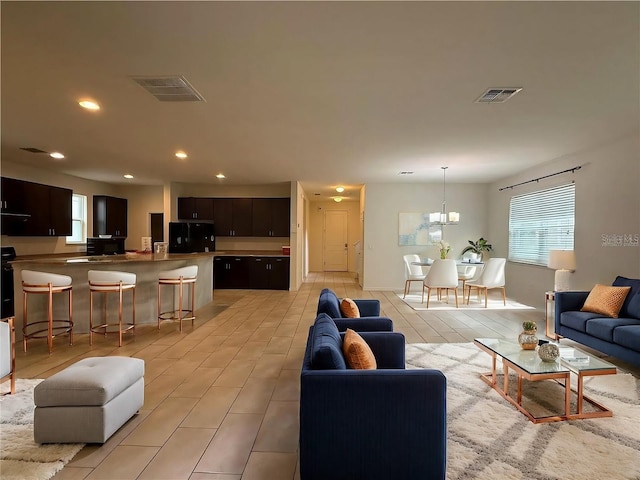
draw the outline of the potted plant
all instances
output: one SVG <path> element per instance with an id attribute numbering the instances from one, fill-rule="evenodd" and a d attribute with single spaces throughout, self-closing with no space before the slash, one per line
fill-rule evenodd
<path id="1" fill-rule="evenodd" d="M 488 252 L 492 251 L 492 245 L 488 243 L 488 241 L 481 237 L 480 239 L 476 241 L 468 240 L 469 245 L 463 249 L 462 253 L 463 255 L 468 252 L 471 252 L 477 255 L 477 261 L 481 260 L 483 252 Z"/>

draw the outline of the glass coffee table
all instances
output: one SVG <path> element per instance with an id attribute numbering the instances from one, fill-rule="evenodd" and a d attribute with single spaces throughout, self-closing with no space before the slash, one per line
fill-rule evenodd
<path id="1" fill-rule="evenodd" d="M 611 410 L 584 395 L 583 390 L 584 378 L 590 376 L 617 374 L 617 368 L 608 362 L 575 348 L 559 347 L 570 355 L 555 362 L 543 362 L 535 350 L 523 350 L 517 342 L 502 339 L 484 338 L 476 338 L 473 343 L 492 357 L 492 372 L 481 374 L 481 378 L 534 423 L 538 423 L 589 418 L 608 417 L 613 415 Z M 564 413 L 537 417 L 522 403 L 523 380 L 534 382 L 544 380 L 554 380 L 564 387 Z M 509 370 L 517 375 L 517 385 L 515 399 L 509 392 Z M 502 359 L 503 373 L 502 385 L 498 382 L 496 365 L 498 356 Z M 575 409 L 571 410 L 571 394 L 573 390 L 577 396 Z M 577 386 L 575 392 L 571 387 L 571 374 L 577 376 Z M 589 412 L 583 407 L 585 401 L 594 407 Z"/>

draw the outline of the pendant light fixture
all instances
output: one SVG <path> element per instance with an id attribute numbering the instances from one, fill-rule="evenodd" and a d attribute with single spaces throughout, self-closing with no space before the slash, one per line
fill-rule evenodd
<path id="1" fill-rule="evenodd" d="M 442 207 L 440 212 L 434 212 L 429 214 L 429 218 L 430 224 L 437 225 L 454 225 L 459 223 L 460 215 L 458 212 L 447 212 L 446 207 L 446 171 L 448 167 L 444 166 L 440 168 L 443 170 L 443 196 Z"/>

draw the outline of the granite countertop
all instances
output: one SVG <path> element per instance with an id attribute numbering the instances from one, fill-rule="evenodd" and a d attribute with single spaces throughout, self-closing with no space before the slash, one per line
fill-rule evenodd
<path id="1" fill-rule="evenodd" d="M 290 257 L 275 250 L 225 250 L 227 251 L 180 253 L 171 253 L 164 255 L 130 252 L 119 255 L 87 256 L 86 255 L 69 253 L 63 254 L 23 255 L 19 256 L 10 263 L 17 264 L 28 263 L 51 264 L 59 265 L 68 264 L 101 263 L 99 264 L 114 263 L 145 262 L 153 262 L 188 259 L 190 258 L 207 256 L 212 257 L 216 256 L 277 257 Z"/>
<path id="2" fill-rule="evenodd" d="M 132 252 L 121 255 L 85 256 L 79 256 L 70 254 L 64 255 L 55 254 L 45 255 L 35 255 L 19 256 L 11 263 L 15 264 L 30 263 L 47 264 L 64 265 L 83 264 L 87 263 L 96 264 L 119 263 L 142 262 L 156 262 L 187 259 L 198 257 L 212 257 L 216 254 L 213 252 L 200 252 L 181 254 L 170 254 L 162 255 L 139 253 Z"/>

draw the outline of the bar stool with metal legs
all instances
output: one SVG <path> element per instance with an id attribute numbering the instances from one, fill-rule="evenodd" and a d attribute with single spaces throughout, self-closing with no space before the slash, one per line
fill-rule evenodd
<path id="1" fill-rule="evenodd" d="M 186 320 L 191 320 L 193 325 L 195 317 L 194 312 L 195 295 L 194 288 L 197 278 L 198 267 L 193 265 L 159 273 L 158 288 L 158 329 L 160 329 L 160 322 L 163 320 L 175 320 L 179 321 L 179 329 L 182 333 L 182 322 Z M 178 286 L 178 309 L 162 312 L 161 301 L 161 285 Z M 184 285 L 190 285 L 190 309 L 184 309 Z M 174 297 L 171 302 L 176 302 Z"/>
<path id="2" fill-rule="evenodd" d="M 25 353 L 27 349 L 27 340 L 34 338 L 47 338 L 49 353 L 51 353 L 53 346 L 53 338 L 60 335 L 69 334 L 69 345 L 73 345 L 72 294 L 72 278 L 69 276 L 45 272 L 23 270 L 21 274 L 23 291 L 23 346 Z M 33 322 L 28 322 L 28 294 L 43 294 L 48 295 L 47 319 Z M 53 319 L 53 295 L 68 292 L 68 308 L 69 312 L 68 319 Z M 38 328 L 46 323 L 47 328 Z"/>
<path id="3" fill-rule="evenodd" d="M 89 315 L 90 345 L 93 345 L 93 333 L 105 335 L 113 333 L 117 333 L 119 338 L 118 346 L 122 346 L 122 334 L 131 331 L 135 336 L 135 298 L 136 274 L 132 273 L 116 271 L 103 271 L 89 270 L 88 276 L 90 295 L 90 311 Z M 119 296 L 118 319 L 118 323 L 108 323 L 107 318 L 107 293 L 117 293 Z M 102 293 L 103 301 L 103 311 L 102 322 L 98 325 L 93 325 L 93 293 Z M 132 290 L 132 318 L 131 322 L 123 322 L 123 293 L 128 290 Z M 117 330 L 113 329 L 117 326 Z"/>

